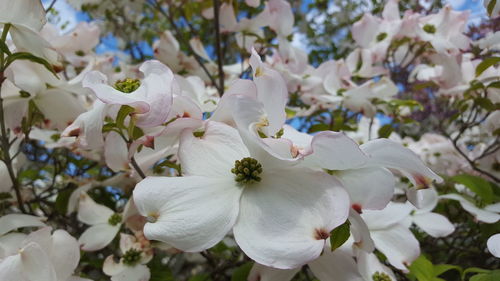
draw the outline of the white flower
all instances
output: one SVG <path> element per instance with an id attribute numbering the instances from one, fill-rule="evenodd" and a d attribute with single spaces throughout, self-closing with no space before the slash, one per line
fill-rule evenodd
<path id="1" fill-rule="evenodd" d="M 351 242 L 347 241 L 343 246 L 333 251 L 326 247 L 322 255 L 316 259 L 308 263 L 308 265 L 315 277 L 321 281 L 373 281 L 374 276 L 382 276 L 387 278 L 382 280 L 392 281 L 396 279 L 392 271 L 387 267 L 380 263 L 375 254 L 362 251 L 357 251 L 355 261 Z M 290 281 L 301 268 L 285 270 L 268 267 L 255 263 L 249 274 L 248 281 Z"/>
<path id="2" fill-rule="evenodd" d="M 114 212 L 110 208 L 96 203 L 85 193 L 81 193 L 78 210 L 77 218 L 80 221 L 91 226 L 83 232 L 78 241 L 81 246 L 81 249 L 85 251 L 94 251 L 99 250 L 107 246 L 114 238 L 118 232 L 123 221 L 122 215 Z"/>
<path id="3" fill-rule="evenodd" d="M 184 177 L 148 177 L 137 185 L 134 191 L 134 200 L 140 213 L 150 221 L 144 226 L 144 233 L 148 239 L 162 241 L 184 251 L 191 252 L 201 251 L 216 245 L 232 228 L 237 243 L 249 257 L 262 264 L 278 268 L 294 268 L 314 259 L 320 255 L 331 230 L 346 220 L 349 207 L 349 199 L 339 182 L 333 177 L 325 173 L 291 166 L 289 162 L 276 159 L 256 145 L 250 149 L 246 147 L 235 129 L 222 123 L 207 121 L 202 136 L 196 137 L 187 129 L 181 136 L 179 156 Z"/>
<path id="4" fill-rule="evenodd" d="M 412 222 L 416 225 L 422 230 L 428 234 L 433 237 L 443 237 L 448 235 L 452 233 L 455 229 L 452 223 L 444 216 L 440 214 L 431 211 L 437 206 L 438 200 L 438 195 L 435 190 L 430 188 L 430 189 L 421 190 L 423 197 L 420 208 L 415 208 L 411 214 L 410 218 Z"/>
<path id="5" fill-rule="evenodd" d="M 45 227 L 26 236 L 21 233 L 14 237 L 11 233 L 8 240 L 11 244 L 10 247 L 16 251 L 0 260 L 0 280 L 40 281 L 79 281 L 89 280 L 72 275 L 78 264 L 80 257 L 78 242 L 64 230 L 57 230 L 51 235 L 51 227 Z M 18 238 L 24 238 L 23 240 Z"/>
<path id="6" fill-rule="evenodd" d="M 131 235 L 120 233 L 120 249 L 122 255 L 118 263 L 115 262 L 113 255 L 107 257 L 103 265 L 103 271 L 106 275 L 111 276 L 111 281 L 147 281 L 150 277 L 150 271 L 146 264 L 152 259 L 153 255 L 152 250 L 149 246 L 149 241 L 142 237 L 142 233 L 138 233 L 139 239 Z"/>
<path id="7" fill-rule="evenodd" d="M 141 81 L 136 79 L 129 78 L 117 81 L 113 87 L 107 84 L 107 77 L 100 72 L 96 71 L 89 72 L 85 77 L 82 83 L 83 86 L 91 89 L 101 101 L 107 104 L 126 105 L 133 107 L 135 116 L 137 119 L 136 125 L 142 127 L 152 127 L 160 125 L 166 121 L 172 102 L 172 97 L 174 92 L 179 90 L 178 86 L 175 82 L 173 73 L 170 69 L 158 61 L 151 60 L 143 63 L 139 69 L 143 73 L 145 78 Z"/>
<path id="8" fill-rule="evenodd" d="M 484 208 L 479 208 L 474 204 L 462 196 L 458 194 L 446 194 L 438 196 L 441 199 L 449 199 L 458 201 L 464 210 L 465 210 L 475 217 L 476 220 L 486 223 L 495 223 L 500 220 L 500 203 L 497 203 L 485 206 Z"/>
<path id="9" fill-rule="evenodd" d="M 408 266 L 420 255 L 420 249 L 418 240 L 414 236 L 412 232 L 408 229 L 407 220 L 413 207 L 410 204 L 396 203 L 391 202 L 385 209 L 376 211 L 368 210 L 364 211 L 361 216 L 367 225 L 376 248 L 384 254 L 387 258 L 389 263 L 400 270 L 406 271 Z"/>
<path id="10" fill-rule="evenodd" d="M 496 234 L 490 237 L 487 242 L 487 247 L 491 254 L 496 257 L 499 258 L 500 258 L 500 233 L 498 234 Z"/>
<path id="11" fill-rule="evenodd" d="M 43 39 L 38 33 L 46 23 L 46 14 L 44 9 L 40 0 L 18 0 L 14 1 L 8 0 L 0 0 L 0 24 L 4 26 L 7 24 L 11 24 L 9 32 L 15 45 L 18 50 L 30 52 L 34 55 L 44 58 L 53 64 L 58 64 L 58 54 L 50 45 L 50 43 Z"/>

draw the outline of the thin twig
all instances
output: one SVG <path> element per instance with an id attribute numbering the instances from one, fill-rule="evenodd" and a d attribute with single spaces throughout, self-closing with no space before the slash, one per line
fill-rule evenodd
<path id="1" fill-rule="evenodd" d="M 140 176 L 142 179 L 146 178 L 146 175 L 145 174 L 137 163 L 134 156 L 133 158 L 132 156 L 131 161 L 131 163 L 133 167 Z"/>
<path id="2" fill-rule="evenodd" d="M 182 44 L 185 45 L 203 70 L 208 77 L 211 81 L 213 85 L 218 91 L 221 94 L 221 90 L 212 74 L 209 72 L 204 63 L 201 57 L 196 54 L 189 43 L 185 39 L 183 35 L 182 37 L 182 33 L 177 26 L 170 12 L 165 12 L 158 2 L 155 0 L 153 0 L 154 6 L 160 13 L 168 19 L 176 35 L 176 38 L 181 41 Z"/>
<path id="3" fill-rule="evenodd" d="M 46 13 L 50 11 L 53 7 L 57 1 L 58 0 L 53 0 L 50 4 L 45 10 Z"/>
<path id="4" fill-rule="evenodd" d="M 1 132 L 0 140 L 3 154 L 2 159 L 7 169 L 10 178 L 12 183 L 12 186 L 14 190 L 16 195 L 19 208 L 23 213 L 27 213 L 22 199 L 19 182 L 15 174 L 12 161 L 13 159 L 10 154 L 10 144 L 9 135 L 6 128 L 3 104 L 3 99 L 0 91 L 0 128 Z M 6 78 L 5 78 L 3 70 L 0 73 L 0 90 L 1 92 L 1 87 Z"/>
<path id="5" fill-rule="evenodd" d="M 220 5 L 218 0 L 213 0 L 214 17 L 215 31 L 215 37 L 216 41 L 215 45 L 217 54 L 217 59 L 219 78 L 219 93 L 221 97 L 224 93 L 224 82 L 223 59 L 223 55 L 221 45 L 219 17 L 219 11 Z"/>

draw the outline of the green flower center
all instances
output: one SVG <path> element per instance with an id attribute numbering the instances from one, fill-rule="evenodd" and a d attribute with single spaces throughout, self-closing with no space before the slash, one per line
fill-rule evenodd
<path id="1" fill-rule="evenodd" d="M 120 214 L 116 213 L 115 213 L 109 217 L 108 222 L 110 225 L 115 226 L 121 223 L 122 219 L 122 216 Z"/>
<path id="2" fill-rule="evenodd" d="M 391 280 L 390 276 L 385 273 L 381 272 L 375 272 L 372 276 L 373 281 L 391 281 Z"/>
<path id="3" fill-rule="evenodd" d="M 436 27 L 434 25 L 430 24 L 426 24 L 425 26 L 424 24 L 423 30 L 428 33 L 433 34 L 436 32 Z"/>
<path id="4" fill-rule="evenodd" d="M 85 52 L 81 50 L 77 50 L 75 53 L 75 55 L 82 57 L 85 56 Z"/>
<path id="5" fill-rule="evenodd" d="M 236 182 L 245 184 L 247 183 L 260 182 L 262 177 L 259 177 L 263 170 L 261 164 L 254 158 L 247 157 L 240 160 L 236 160 L 234 168 L 230 170 L 235 176 Z"/>
<path id="6" fill-rule="evenodd" d="M 377 42 L 379 42 L 385 39 L 386 37 L 387 39 L 388 34 L 385 32 L 381 32 L 383 33 L 379 33 L 376 38 Z"/>
<path id="7" fill-rule="evenodd" d="M 140 80 L 136 79 L 128 78 L 125 79 L 116 81 L 114 88 L 124 93 L 131 93 L 138 89 L 141 84 Z"/>
<path id="8" fill-rule="evenodd" d="M 141 251 L 134 249 L 129 249 L 122 257 L 123 264 L 130 266 L 132 266 L 139 262 L 141 258 Z"/>

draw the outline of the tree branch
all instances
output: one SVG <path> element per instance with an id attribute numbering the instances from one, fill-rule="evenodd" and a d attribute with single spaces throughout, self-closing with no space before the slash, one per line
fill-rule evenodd
<path id="1" fill-rule="evenodd" d="M 220 5 L 218 0 L 213 0 L 214 17 L 215 31 L 215 37 L 216 41 L 215 46 L 217 54 L 217 59 L 219 78 L 219 92 L 221 97 L 224 93 L 224 79 L 225 77 L 223 69 L 223 55 L 221 45 L 221 39 L 219 19 L 219 13 Z"/>

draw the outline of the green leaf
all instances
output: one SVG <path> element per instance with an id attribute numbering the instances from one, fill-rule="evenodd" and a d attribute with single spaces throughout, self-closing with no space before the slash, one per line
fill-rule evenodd
<path id="1" fill-rule="evenodd" d="M 337 227 L 330 232 L 330 242 L 331 250 L 333 251 L 343 245 L 348 239 L 350 235 L 350 223 L 351 222 L 347 221 L 345 223 Z"/>
<path id="2" fill-rule="evenodd" d="M 480 62 L 476 68 L 476 77 L 482 74 L 485 70 L 494 65 L 500 62 L 500 57 L 491 57 L 484 59 L 481 63 Z"/>
<path id="3" fill-rule="evenodd" d="M 125 125 L 124 124 L 125 118 L 135 111 L 136 110 L 132 107 L 127 105 L 123 105 L 121 106 L 116 118 L 116 124 L 118 128 L 126 129 Z"/>
<path id="4" fill-rule="evenodd" d="M 480 177 L 466 174 L 462 174 L 452 177 L 451 179 L 456 182 L 464 185 L 480 197 L 485 204 L 490 204 L 493 200 L 493 190 L 490 183 L 486 180 Z"/>
<path id="5" fill-rule="evenodd" d="M 445 264 L 439 264 L 434 266 L 434 272 L 435 276 L 438 276 L 450 270 L 456 270 L 460 273 L 462 272 L 462 268 L 460 266 Z"/>
<path id="6" fill-rule="evenodd" d="M 246 281 L 250 272 L 251 269 L 254 263 L 252 262 L 248 262 L 236 268 L 233 273 L 231 279 L 231 281 Z"/>
<path id="7" fill-rule="evenodd" d="M 150 281 L 173 281 L 175 280 L 169 267 L 162 263 L 160 257 L 156 257 L 147 265 L 150 269 L 151 275 Z"/>
<path id="8" fill-rule="evenodd" d="M 488 111 L 492 111 L 495 110 L 495 106 L 490 99 L 482 97 L 479 97 L 474 100 L 476 104 L 480 106 L 482 108 Z"/>
<path id="9" fill-rule="evenodd" d="M 209 275 L 210 274 L 202 273 L 200 274 L 195 275 L 188 279 L 190 280 L 187 281 L 210 281 L 211 279 Z"/>
<path id="10" fill-rule="evenodd" d="M 487 85 L 487 88 L 500 88 L 500 81 L 497 81 L 493 82 Z"/>
<path id="11" fill-rule="evenodd" d="M 393 99 L 395 100 L 391 100 L 390 103 L 392 106 L 401 107 L 408 107 L 413 108 L 415 107 L 419 109 L 419 110 L 423 110 L 423 105 L 420 103 L 418 101 L 409 99 L 407 100 Z"/>
<path id="12" fill-rule="evenodd" d="M 329 126 L 327 124 L 319 123 L 321 124 L 316 124 L 312 125 L 309 129 L 309 133 L 311 133 L 321 131 L 329 130 Z"/>
<path id="13" fill-rule="evenodd" d="M 38 57 L 30 53 L 26 52 L 17 52 L 8 56 L 6 62 L 5 68 L 9 65 L 16 60 L 28 60 L 35 63 L 43 65 L 44 67 L 58 78 L 52 66 L 49 62 L 44 59 L 40 57 Z"/>
<path id="14" fill-rule="evenodd" d="M 496 270 L 486 273 L 481 273 L 473 276 L 468 280 L 471 281 L 496 281 L 500 280 L 500 270 Z"/>
<path id="15" fill-rule="evenodd" d="M 487 10 L 488 14 L 491 18 L 494 8 L 496 5 L 497 0 L 492 0 L 488 3 Z"/>
<path id="16" fill-rule="evenodd" d="M 434 268 L 433 265 L 426 257 L 422 255 L 414 261 L 410 266 L 409 269 L 410 269 L 410 273 L 414 275 L 417 279 L 419 281 L 433 281 L 435 276 L 434 272 Z"/>
<path id="17" fill-rule="evenodd" d="M 63 190 L 59 191 L 56 200 L 55 205 L 55 209 L 61 214 L 66 214 L 68 205 L 68 202 L 70 197 L 73 192 L 77 187 L 77 186 L 71 183 L 68 183 L 68 187 Z"/>
<path id="18" fill-rule="evenodd" d="M 379 138 L 388 138 L 394 130 L 394 128 L 390 125 L 392 124 L 387 124 L 379 128 L 378 133 Z"/>
<path id="19" fill-rule="evenodd" d="M 491 271 L 489 270 L 488 270 L 480 268 L 475 267 L 471 267 L 466 269 L 462 272 L 462 279 L 464 279 L 467 275 L 469 273 L 487 273 Z"/>

